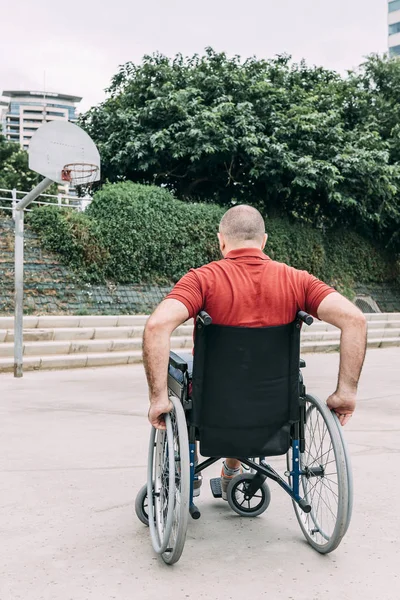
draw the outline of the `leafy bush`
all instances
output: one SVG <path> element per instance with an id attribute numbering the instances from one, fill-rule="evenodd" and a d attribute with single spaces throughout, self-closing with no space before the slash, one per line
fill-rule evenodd
<path id="1" fill-rule="evenodd" d="M 274 259 L 308 271 L 334 286 L 341 292 L 348 296 L 352 295 L 351 290 L 355 282 L 370 283 L 379 283 L 396 280 L 399 276 L 399 263 L 388 253 L 382 250 L 376 245 L 353 231 L 345 230 L 337 230 L 326 232 L 308 226 L 279 219 L 266 220 L 266 229 L 269 234 L 266 251 Z"/>
<path id="2" fill-rule="evenodd" d="M 88 280 L 109 280 L 120 283 L 171 283 L 178 280 L 190 267 L 197 267 L 220 257 L 216 234 L 224 210 L 213 204 L 186 203 L 176 199 L 165 189 L 128 182 L 108 184 L 95 194 L 94 200 L 85 213 L 77 213 L 50 207 L 37 209 L 30 215 L 30 221 L 46 248 L 59 253 L 63 261 L 79 270 Z M 371 242 L 348 230 L 324 232 L 301 223 L 292 223 L 285 219 L 266 219 L 266 229 L 269 235 L 266 252 L 274 259 L 311 272 L 349 295 L 355 282 L 370 283 L 396 280 L 399 273 L 397 262 Z"/>
<path id="3" fill-rule="evenodd" d="M 62 210 L 54 206 L 44 206 L 36 209 L 29 214 L 27 222 L 37 234 L 45 249 L 59 254 L 62 262 L 79 271 L 89 281 L 100 281 L 104 279 L 104 269 L 109 259 L 108 251 L 101 241 L 95 221 L 91 219 L 84 213 L 78 213 L 73 210 Z"/>
<path id="4" fill-rule="evenodd" d="M 96 222 L 104 244 L 109 250 L 110 256 L 105 275 L 122 283 L 149 281 L 161 282 L 177 280 L 190 266 L 197 267 L 218 257 L 218 249 L 216 233 L 223 210 L 218 206 L 201 204 L 188 204 L 175 199 L 166 189 L 126 182 L 117 184 L 108 184 L 96 193 L 87 213 Z"/>

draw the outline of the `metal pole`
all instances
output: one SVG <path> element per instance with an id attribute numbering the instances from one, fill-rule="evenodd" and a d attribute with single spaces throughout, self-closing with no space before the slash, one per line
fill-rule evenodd
<path id="1" fill-rule="evenodd" d="M 53 183 L 51 179 L 45 178 L 16 205 L 15 216 L 15 255 L 14 259 L 15 269 L 15 304 L 14 327 L 14 377 L 19 378 L 23 376 L 23 299 L 24 293 L 23 286 L 24 264 L 24 209 Z"/>
<path id="2" fill-rule="evenodd" d="M 23 210 L 16 210 L 15 215 L 15 303 L 14 332 L 14 377 L 18 378 L 23 376 L 23 284 L 24 262 L 24 214 Z"/>
<path id="3" fill-rule="evenodd" d="M 12 191 L 12 217 L 15 222 L 15 215 L 17 203 L 17 190 L 14 188 Z"/>
<path id="4" fill-rule="evenodd" d="M 42 193 L 54 182 L 50 178 L 45 178 L 32 190 L 17 204 L 17 210 L 21 211 L 25 208 Z"/>

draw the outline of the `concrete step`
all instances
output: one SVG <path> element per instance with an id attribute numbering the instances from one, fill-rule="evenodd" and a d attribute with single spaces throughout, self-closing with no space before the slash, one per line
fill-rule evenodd
<path id="1" fill-rule="evenodd" d="M 58 369 L 63 369 L 92 367 L 112 365 L 121 365 L 131 363 L 140 363 L 142 360 L 142 352 L 137 350 L 136 351 L 126 352 L 83 354 L 50 355 L 38 356 L 29 356 L 24 359 L 24 371 Z M 5 358 L 0 358 L 0 372 L 13 372 L 13 358 L 7 357 Z"/>
<path id="2" fill-rule="evenodd" d="M 40 343 L 60 341 L 64 342 L 98 340 L 113 340 L 142 339 L 144 325 L 132 326 L 126 326 L 122 325 L 109 327 L 95 327 L 47 328 L 28 328 L 24 330 L 24 342 L 36 342 Z M 337 340 L 340 336 L 340 330 L 331 326 L 327 327 L 324 323 L 324 328 L 311 327 L 302 329 L 302 340 L 307 341 Z M 397 337 L 400 333 L 400 321 L 386 322 L 379 321 L 379 326 L 368 327 L 368 334 L 369 338 L 384 337 Z M 193 325 L 186 324 L 179 327 L 173 332 L 172 337 L 193 336 Z M 14 333 L 12 329 L 0 329 L 0 345 L 14 342 Z"/>
<path id="3" fill-rule="evenodd" d="M 142 339 L 144 327 L 148 317 L 144 315 L 126 315 L 122 316 L 25 316 L 24 321 L 24 366 L 25 370 L 40 369 L 79 368 L 77 367 L 123 364 L 142 361 Z M 368 347 L 400 346 L 400 313 L 367 315 L 368 321 Z M 340 342 L 340 330 L 323 322 L 315 321 L 313 327 L 302 327 L 301 353 L 338 351 Z M 13 366 L 14 321 L 12 317 L 0 317 L 0 371 L 12 371 Z M 180 349 L 191 350 L 193 343 L 193 319 L 176 329 L 171 338 L 171 347 L 176 350 Z"/>
<path id="4" fill-rule="evenodd" d="M 50 329 L 42 328 L 24 329 L 23 338 L 25 342 L 65 341 L 84 340 L 103 339 L 107 340 L 137 338 L 142 340 L 144 326 L 139 325 L 137 326 L 99 327 L 94 328 L 90 327 L 62 328 Z M 193 335 L 193 325 L 182 325 L 172 333 L 172 337 Z M 14 330 L 8 330 L 0 329 L 0 343 L 14 342 Z"/>
<path id="5" fill-rule="evenodd" d="M 24 357 L 24 370 L 29 371 L 34 370 L 63 369 L 118 365 L 134 363 L 140 363 L 142 360 L 142 354 L 141 350 L 132 350 L 130 351 L 100 352 L 96 353 L 54 354 L 39 356 L 28 356 Z M 339 344 L 334 341 L 326 342 L 307 342 L 302 344 L 301 349 L 302 354 L 321 352 L 331 352 L 339 349 Z M 383 340 L 368 340 L 368 347 L 381 347 L 400 346 L 400 338 L 387 338 Z M 0 360 L 0 372 L 13 372 L 13 357 L 2 357 Z"/>
<path id="6" fill-rule="evenodd" d="M 133 338 L 131 339 L 95 339 L 76 341 L 67 340 L 63 341 L 41 341 L 25 342 L 23 346 L 23 354 L 27 357 L 31 356 L 54 355 L 72 355 L 85 353 L 87 354 L 124 352 L 141 351 L 142 345 L 142 338 Z M 171 349 L 187 349 L 191 350 L 193 346 L 193 336 L 179 336 L 171 337 Z M 11 342 L 0 344 L 0 357 L 13 357 L 14 351 L 14 344 Z"/>
<path id="7" fill-rule="evenodd" d="M 341 334 L 340 329 L 334 328 L 324 331 L 316 331 L 311 328 L 307 331 L 303 330 L 301 336 L 302 342 L 315 341 L 320 341 L 339 340 Z M 372 328 L 368 327 L 368 339 L 384 338 L 389 337 L 400 337 L 400 322 L 398 328 L 389 327 L 389 326 L 377 328 Z"/>
<path id="8" fill-rule="evenodd" d="M 24 322 L 24 341 L 45 341 L 95 339 L 122 339 L 134 337 L 142 337 L 146 316 L 137 316 L 105 317 L 57 317 L 56 321 L 51 317 L 25 317 Z M 310 327 L 302 327 L 302 334 L 304 338 L 330 334 L 335 335 L 340 333 L 338 329 L 325 323 L 319 322 Z M 0 343 L 13 341 L 13 320 L 9 317 L 0 317 Z M 379 330 L 389 328 L 395 330 L 400 329 L 400 320 L 392 320 L 390 321 L 369 321 L 368 326 L 368 331 Z M 175 331 L 172 335 L 189 335 L 193 330 L 193 320 L 189 320 Z M 61 325 L 71 325 L 65 328 Z"/>
<path id="9" fill-rule="evenodd" d="M 23 323 L 24 329 L 33 329 L 82 328 L 133 326 L 144 326 L 148 318 L 148 315 L 131 315 L 99 316 L 94 315 L 90 316 L 24 316 Z M 0 330 L 13 330 L 14 326 L 14 317 L 0 317 Z"/>
<path id="10" fill-rule="evenodd" d="M 126 326 L 144 326 L 148 318 L 148 315 L 127 315 L 103 316 L 99 315 L 83 316 L 48 316 L 24 316 L 24 328 L 27 329 L 83 328 L 117 327 Z M 372 313 L 366 315 L 369 327 L 382 327 L 382 320 L 387 326 L 392 326 L 396 327 L 400 326 L 400 313 Z M 14 317 L 9 316 L 5 317 L 0 317 L 0 330 L 12 330 L 14 327 Z M 304 325 L 303 330 L 313 329 L 324 330 L 332 328 L 331 325 L 315 320 L 313 325 L 309 328 Z M 188 320 L 187 324 L 193 324 L 193 320 Z"/>
<path id="11" fill-rule="evenodd" d="M 302 342 L 301 347 L 301 353 L 304 354 L 308 353 L 331 352 L 339 351 L 340 347 L 340 343 L 339 340 L 329 340 L 325 341 L 312 341 Z M 396 337 L 376 338 L 367 339 L 367 348 L 380 348 L 400 346 L 400 336 Z"/>
<path id="12" fill-rule="evenodd" d="M 24 335 L 24 352 L 25 356 L 45 354 L 70 354 L 82 352 L 112 352 L 122 350 L 140 349 L 142 344 L 142 336 L 140 331 L 135 335 L 127 335 L 127 331 L 123 330 L 124 336 L 113 335 L 107 330 L 98 329 L 94 331 L 85 329 L 69 331 L 60 329 L 55 331 L 47 330 L 27 330 Z M 340 330 L 332 330 L 327 332 L 315 332 L 311 331 L 303 333 L 301 338 L 303 344 L 312 344 L 318 342 L 330 342 L 338 344 L 340 339 Z M 193 346 L 192 326 L 183 326 L 176 331 L 171 338 L 171 346 L 175 348 L 187 348 Z M 400 329 L 385 328 L 368 330 L 368 340 L 381 340 L 389 338 L 400 338 Z M 0 344 L 0 356 L 13 356 L 13 334 L 8 331 L 7 341 Z"/>

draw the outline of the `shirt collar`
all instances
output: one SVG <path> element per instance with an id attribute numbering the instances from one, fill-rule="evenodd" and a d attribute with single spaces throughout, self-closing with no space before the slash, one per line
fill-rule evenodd
<path id="1" fill-rule="evenodd" d="M 232 259 L 248 257 L 254 258 L 258 258 L 264 260 L 271 260 L 261 249 L 257 248 L 243 248 L 235 249 L 229 252 L 225 257 L 225 259 Z"/>

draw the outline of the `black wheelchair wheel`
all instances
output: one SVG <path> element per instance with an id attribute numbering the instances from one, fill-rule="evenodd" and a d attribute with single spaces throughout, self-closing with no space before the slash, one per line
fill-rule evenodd
<path id="1" fill-rule="evenodd" d="M 263 513 L 268 507 L 270 503 L 271 497 L 270 491 L 268 485 L 264 482 L 258 491 L 251 498 L 247 496 L 248 490 L 255 476 L 254 474 L 248 473 L 244 473 L 233 478 L 229 484 L 227 490 L 227 499 L 230 507 L 239 515 L 243 517 L 255 517 Z"/>
<path id="2" fill-rule="evenodd" d="M 135 511 L 138 518 L 143 524 L 147 526 L 149 525 L 148 516 L 148 502 L 147 487 L 146 483 L 139 491 L 136 497 L 135 504 Z"/>
<path id="3" fill-rule="evenodd" d="M 348 527 L 351 510 L 351 499 L 349 495 L 352 491 L 349 485 L 348 463 L 342 439 L 333 415 L 325 403 L 313 396 L 307 394 L 306 398 L 305 439 L 305 451 L 300 454 L 300 467 L 303 473 L 300 477 L 300 494 L 311 508 L 311 512 L 305 513 L 295 501 L 293 503 L 297 519 L 304 535 L 310 545 L 320 553 L 325 554 L 330 552 L 337 548 L 346 532 Z M 292 449 L 287 455 L 288 471 L 292 469 Z"/>

